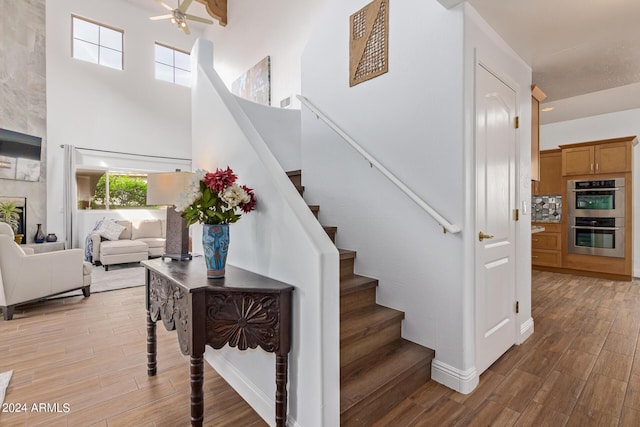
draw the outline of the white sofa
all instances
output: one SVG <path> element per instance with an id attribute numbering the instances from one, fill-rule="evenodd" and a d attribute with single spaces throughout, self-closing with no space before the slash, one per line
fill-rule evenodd
<path id="1" fill-rule="evenodd" d="M 99 261 L 104 267 L 108 271 L 110 265 L 124 263 L 139 262 L 147 259 L 151 257 L 158 257 L 164 254 L 166 238 L 166 220 L 152 219 L 134 222 L 126 220 L 114 221 L 125 228 L 116 240 L 105 240 L 99 230 L 91 232 L 92 246 L 92 258 L 94 263 Z"/>
<path id="2" fill-rule="evenodd" d="M 83 250 L 76 249 L 34 254 L 32 249 L 24 250 L 14 241 L 14 235 L 12 229 L 5 223 L 0 223 L 0 308 L 3 312 L 4 320 L 12 320 L 15 306 L 39 300 L 46 297 L 82 288 L 85 297 L 90 296 L 91 275 L 92 267 L 90 263 L 83 261 Z"/>

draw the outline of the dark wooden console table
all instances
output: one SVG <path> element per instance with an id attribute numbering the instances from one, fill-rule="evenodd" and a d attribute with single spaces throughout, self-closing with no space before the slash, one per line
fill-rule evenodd
<path id="1" fill-rule="evenodd" d="M 290 350 L 291 316 L 291 297 L 293 286 L 231 266 L 226 266 L 226 277 L 221 279 L 207 279 L 205 262 L 201 256 L 190 261 L 179 261 L 156 259 L 143 261 L 146 271 L 147 341 L 148 375 L 153 377 L 157 371 L 156 321 L 161 320 L 168 331 L 176 329 L 181 353 L 190 356 L 191 395 L 190 399 L 191 421 L 192 426 L 201 426 L 203 422 L 204 403 L 203 398 L 203 355 L 206 344 L 218 350 L 228 344 L 241 350 L 260 346 L 264 351 L 276 353 L 276 379 L 275 418 L 277 426 L 285 426 L 287 415 L 287 398 L 288 354 Z"/>

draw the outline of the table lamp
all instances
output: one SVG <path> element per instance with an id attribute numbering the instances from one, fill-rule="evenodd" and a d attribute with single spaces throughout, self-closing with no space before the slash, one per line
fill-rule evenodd
<path id="1" fill-rule="evenodd" d="M 175 210 L 175 203 L 180 193 L 188 187 L 189 180 L 194 174 L 190 172 L 184 172 L 177 170 L 176 172 L 158 173 L 152 173 L 147 175 L 147 205 L 166 205 L 166 236 L 165 253 L 161 259 L 168 258 L 176 260 L 191 260 L 192 256 L 189 252 L 189 241 L 188 230 L 185 220 L 180 213 Z"/>

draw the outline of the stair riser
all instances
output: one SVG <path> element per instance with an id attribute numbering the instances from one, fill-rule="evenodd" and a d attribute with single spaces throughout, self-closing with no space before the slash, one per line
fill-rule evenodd
<path id="1" fill-rule="evenodd" d="M 330 238 L 333 243 L 335 244 L 335 240 L 336 230 L 330 229 L 325 229 L 325 231 Z"/>
<path id="2" fill-rule="evenodd" d="M 340 279 L 343 279 L 353 277 L 354 273 L 354 265 L 355 259 L 352 258 L 348 259 L 340 260 Z"/>
<path id="3" fill-rule="evenodd" d="M 302 174 L 296 174 L 294 175 L 288 175 L 292 183 L 296 186 L 302 186 L 301 175 Z"/>
<path id="4" fill-rule="evenodd" d="M 358 309 L 368 306 L 374 305 L 376 302 L 376 288 L 368 289 L 342 296 L 340 299 L 340 313 L 342 314 Z"/>
<path id="5" fill-rule="evenodd" d="M 401 338 L 401 321 L 399 320 L 382 329 L 372 332 L 368 332 L 367 335 L 359 339 L 353 339 L 346 343 L 341 345 L 340 352 L 340 365 L 343 367 L 357 359 L 365 356 L 383 346 Z"/>
<path id="6" fill-rule="evenodd" d="M 388 413 L 390 409 L 409 396 L 418 388 L 430 379 L 431 362 L 426 360 L 421 363 L 408 370 L 392 382 L 378 390 L 360 403 L 341 415 L 340 423 L 341 427 L 370 426 L 383 416 Z"/>

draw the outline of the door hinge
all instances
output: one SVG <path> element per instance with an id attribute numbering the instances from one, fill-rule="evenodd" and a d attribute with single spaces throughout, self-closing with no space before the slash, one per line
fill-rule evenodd
<path id="1" fill-rule="evenodd" d="M 519 127 L 519 116 L 516 116 L 515 119 L 515 128 L 518 129 Z"/>
<path id="2" fill-rule="evenodd" d="M 519 312 L 519 301 L 516 301 L 515 306 L 515 313 L 518 314 Z"/>
<path id="3" fill-rule="evenodd" d="M 513 212 L 513 217 L 514 221 L 519 221 L 519 209 L 514 209 Z"/>

